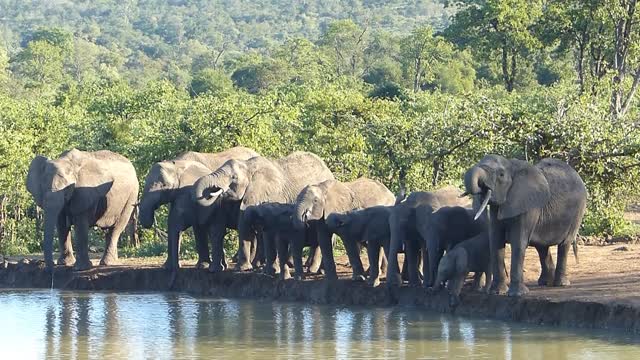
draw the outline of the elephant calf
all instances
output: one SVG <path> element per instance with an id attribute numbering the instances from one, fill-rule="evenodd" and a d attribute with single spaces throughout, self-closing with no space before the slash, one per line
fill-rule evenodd
<path id="1" fill-rule="evenodd" d="M 489 236 L 487 230 L 477 235 L 460 243 L 454 247 L 443 256 L 438 266 L 437 275 L 434 286 L 441 289 L 446 281 L 450 297 L 450 306 L 456 306 L 459 302 L 459 296 L 465 280 L 469 272 L 474 272 L 473 290 L 480 290 L 482 273 L 486 275 L 485 286 L 485 290 L 488 290 L 491 283 L 492 275 L 490 265 Z"/>
<path id="2" fill-rule="evenodd" d="M 303 274 L 302 252 L 304 246 L 309 246 L 311 250 L 308 263 L 310 272 L 314 273 L 319 271 L 322 256 L 316 238 L 315 231 L 309 228 L 300 229 L 293 226 L 294 204 L 272 203 L 264 203 L 259 205 L 250 206 L 245 211 L 245 220 L 249 226 L 262 235 L 266 260 L 265 273 L 274 275 L 279 268 L 280 279 L 285 280 L 290 278 L 288 263 L 290 255 L 292 255 L 294 264 L 296 280 L 302 280 Z M 275 265 L 276 251 L 279 262 Z"/>
<path id="3" fill-rule="evenodd" d="M 363 245 L 366 245 L 370 267 L 369 272 L 368 284 L 375 287 L 379 285 L 381 272 L 386 272 L 386 257 L 389 251 L 389 241 L 390 235 L 388 222 L 392 207 L 386 206 L 377 206 L 359 210 L 355 210 L 344 213 L 332 213 L 327 217 L 326 222 L 329 231 L 340 236 L 347 248 L 358 248 Z M 357 274 L 353 274 L 359 278 L 353 280 L 362 280 L 363 275 Z M 384 254 L 379 251 L 382 247 L 384 250 Z"/>

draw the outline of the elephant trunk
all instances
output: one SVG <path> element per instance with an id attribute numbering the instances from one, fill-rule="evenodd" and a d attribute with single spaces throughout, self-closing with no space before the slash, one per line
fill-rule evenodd
<path id="1" fill-rule="evenodd" d="M 310 212 L 310 208 L 305 200 L 301 200 L 303 201 L 298 201 L 295 208 L 295 212 L 293 221 L 295 228 L 299 230 L 305 228 L 308 222 L 308 217 Z"/>
<path id="2" fill-rule="evenodd" d="M 477 211 L 473 220 L 477 220 L 483 213 L 492 197 L 492 189 L 486 187 L 487 176 L 487 172 L 482 168 L 478 166 L 474 166 L 465 173 L 464 181 L 466 190 L 465 193 L 473 195 L 482 195 L 482 202 Z M 475 203 L 473 208 L 476 208 Z"/>
<path id="3" fill-rule="evenodd" d="M 199 204 L 197 205 L 208 207 L 214 204 L 217 199 L 229 188 L 230 182 L 229 176 L 221 172 L 216 171 L 214 173 L 204 176 L 197 180 L 193 186 L 193 190 L 194 200 Z"/>
<path id="4" fill-rule="evenodd" d="M 45 262 L 47 269 L 52 269 L 54 265 L 53 256 L 53 243 L 54 233 L 59 215 L 62 208 L 60 206 L 49 205 L 45 206 L 44 223 L 44 232 L 43 249 Z"/>
<path id="5" fill-rule="evenodd" d="M 152 227 L 154 223 L 154 213 L 158 206 L 158 203 L 153 201 L 149 198 L 150 194 L 144 194 L 139 206 L 139 222 L 142 227 L 148 229 Z"/>

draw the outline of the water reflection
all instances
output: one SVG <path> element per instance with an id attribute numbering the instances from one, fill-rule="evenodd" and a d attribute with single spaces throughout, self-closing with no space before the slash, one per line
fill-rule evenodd
<path id="1" fill-rule="evenodd" d="M 328 358 L 346 359 L 451 358 L 557 359 L 561 358 L 592 359 L 621 358 L 636 359 L 640 357 L 638 339 L 627 335 L 596 332 L 579 332 L 482 320 L 472 320 L 436 315 L 410 309 L 371 309 L 302 305 L 298 304 L 202 299 L 173 294 L 136 294 L 74 293 L 42 291 L 0 291 L 0 347 L 3 358 L 94 359 L 163 359 L 208 358 L 250 359 Z"/>

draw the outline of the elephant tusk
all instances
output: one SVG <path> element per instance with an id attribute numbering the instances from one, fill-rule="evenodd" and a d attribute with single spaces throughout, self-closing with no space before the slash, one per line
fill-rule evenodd
<path id="1" fill-rule="evenodd" d="M 486 208 L 490 199 L 492 194 L 492 190 L 490 188 L 487 192 L 482 204 L 481 205 L 480 209 L 479 209 L 474 218 L 474 221 L 478 219 L 482 214 Z"/>
<path id="2" fill-rule="evenodd" d="M 217 191 L 209 193 L 206 197 L 208 199 L 212 199 L 210 198 L 216 197 L 222 194 L 223 193 L 223 189 L 221 188 L 220 187 Z"/>

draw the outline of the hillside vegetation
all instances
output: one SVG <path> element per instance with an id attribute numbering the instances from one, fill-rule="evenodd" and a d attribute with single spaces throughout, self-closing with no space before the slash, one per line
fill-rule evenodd
<path id="1" fill-rule="evenodd" d="M 39 252 L 41 235 L 36 230 L 40 216 L 23 184 L 30 160 L 37 154 L 53 157 L 72 146 L 88 150 L 111 149 L 132 159 L 141 181 L 153 162 L 172 157 L 184 150 L 217 151 L 235 145 L 250 146 L 266 156 L 279 157 L 295 150 L 313 151 L 323 157 L 339 179 L 346 180 L 365 175 L 382 181 L 394 191 L 428 190 L 447 184 L 460 185 L 462 172 L 486 153 L 496 153 L 533 161 L 550 156 L 570 162 L 586 181 L 590 193 L 589 210 L 581 231 L 586 234 L 618 234 L 630 231 L 622 215 L 630 194 L 637 194 L 640 175 L 640 111 L 637 90 L 640 83 L 640 14 L 635 0 L 571 1 L 336 1 L 18 1 L 0 0 L 0 253 Z M 143 245 L 162 248 L 161 231 L 143 232 Z"/>

